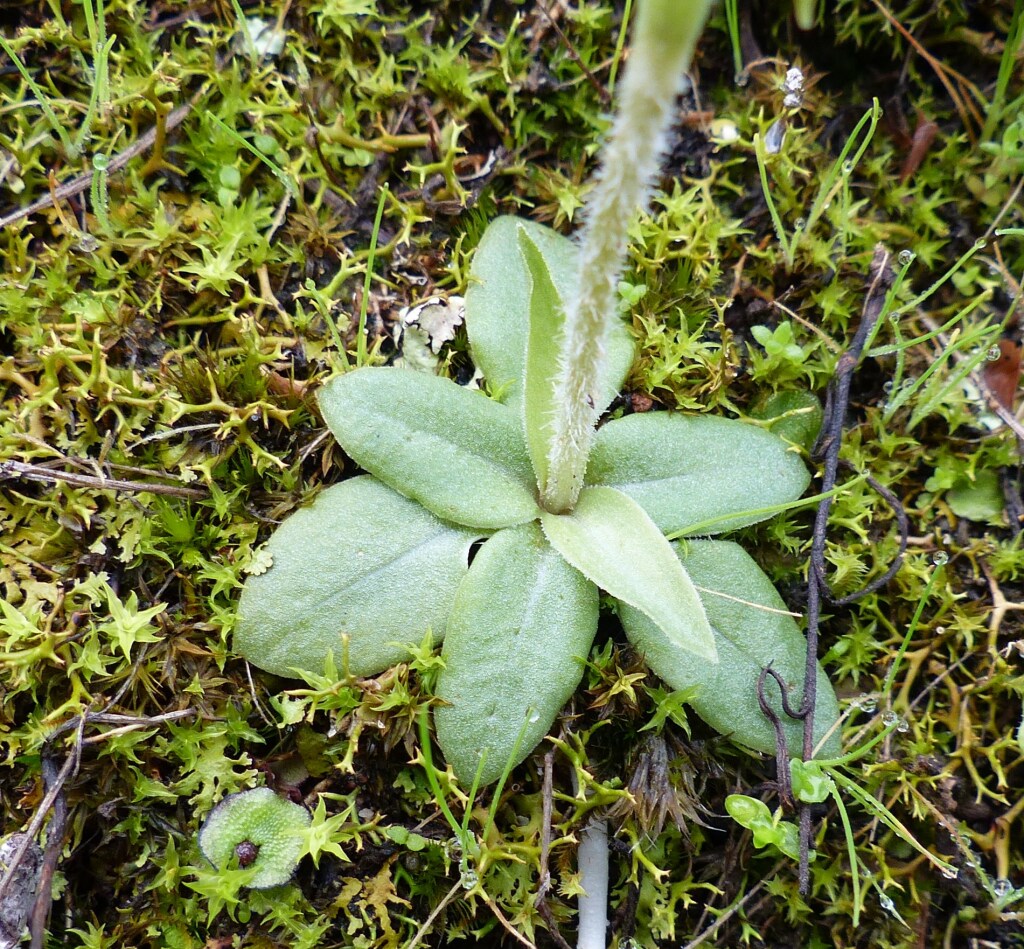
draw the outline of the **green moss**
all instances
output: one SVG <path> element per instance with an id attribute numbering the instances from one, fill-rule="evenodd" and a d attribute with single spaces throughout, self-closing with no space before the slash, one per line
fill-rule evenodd
<path id="1" fill-rule="evenodd" d="M 568 7 L 554 26 L 527 6 L 309 0 L 284 15 L 285 47 L 276 58 L 250 62 L 230 3 L 181 19 L 180 9 L 109 0 L 108 88 L 95 90 L 97 54 L 82 5 L 25 7 L 3 29 L 81 155 L 67 149 L 16 69 L 0 76 L 0 214 L 48 196 L 52 186 L 85 175 L 83 189 L 0 229 L 0 458 L 37 468 L 5 471 L 0 500 L 0 778 L 0 825 L 24 829 L 44 794 L 44 756 L 59 765 L 82 735 L 80 768 L 64 789 L 69 815 L 50 942 L 74 946 L 199 947 L 219 938 L 243 946 L 405 946 L 456 882 L 460 862 L 421 765 L 413 726 L 436 680 L 438 657 L 427 645 L 378 680 L 342 679 L 343 660 L 303 685 L 248 671 L 230 644 L 241 583 L 274 525 L 354 467 L 325 434 L 312 397 L 322 380 L 353 361 L 377 195 L 389 186 L 368 303 L 369 352 L 388 360 L 397 309 L 439 291 L 462 292 L 483 225 L 499 213 L 527 214 L 565 230 L 575 224 L 608 106 L 602 97 L 619 62 L 620 7 L 601 2 Z M 573 837 L 592 810 L 623 799 L 638 769 L 652 786 L 691 789 L 700 823 L 668 821 L 651 840 L 643 813 L 625 811 L 611 897 L 642 946 L 690 941 L 730 905 L 737 908 L 713 938 L 724 944 L 792 938 L 805 945 L 907 945 L 910 927 L 926 943 L 1016 940 L 1021 856 L 1014 804 L 1022 795 L 1019 650 L 1024 554 L 992 485 L 1016 482 L 1017 446 L 1012 432 L 985 428 L 961 359 L 984 368 L 987 349 L 1017 329 L 1014 300 L 1024 260 L 1021 237 L 990 230 L 1013 225 L 1021 120 L 1019 4 L 902 3 L 888 8 L 932 62 L 874 5 L 842 0 L 817 32 L 798 35 L 783 11 L 751 12 L 755 41 L 784 61 L 738 87 L 724 20 L 698 46 L 700 107 L 737 127 L 737 140 L 709 139 L 696 119 L 681 128 L 652 213 L 636 220 L 625 290 L 640 355 L 627 379 L 627 402 L 755 418 L 766 401 L 809 391 L 821 397 L 858 324 L 874 245 L 914 252 L 855 380 L 842 457 L 853 469 L 834 503 L 826 560 L 840 595 L 884 571 L 896 551 L 893 515 L 856 473 L 869 473 L 904 503 L 912 529 L 907 564 L 887 587 L 848 606 L 825 608 L 821 654 L 847 708 L 846 744 L 877 734 L 888 709 L 908 722 L 850 770 L 924 845 L 960 867 L 949 881 L 855 801 L 847 801 L 865 881 L 859 933 L 852 928 L 851 867 L 837 814 L 829 810 L 816 836 L 809 895 L 799 897 L 792 863 L 758 851 L 722 818 L 726 794 L 766 788 L 775 765 L 737 753 L 644 673 L 609 616 L 556 748 L 547 909 L 569 938 L 574 925 Z M 478 890 L 453 894 L 432 925 L 449 942 L 497 944 L 508 925 L 541 942 L 545 923 L 534 903 L 542 849 L 543 748 L 513 772 L 490 826 L 477 808 L 466 824 L 487 855 Z M 260 774 L 321 808 L 318 861 L 273 898 L 211 871 L 193 843 L 201 818 L 223 798 L 260 782 Z M 744 531 L 743 541 L 799 613 L 812 514 L 800 509 Z M 765 171 L 788 253 L 765 203 L 754 147 L 783 109 L 779 80 L 798 57 L 811 87 Z M 885 112 L 863 155 L 807 224 L 838 157 L 875 96 Z M 645 725 L 667 740 L 675 771 L 653 777 L 640 753 Z M 918 120 L 935 121 L 939 132 L 916 169 L 901 177 Z M 91 155 L 117 155 L 140 142 L 141 152 L 94 184 Z M 142 137 L 196 95 L 195 107 L 151 146 Z M 885 680 L 925 592 L 924 607 L 887 695 Z M 462 821 L 465 792 L 440 775 L 447 804 Z M 984 511 L 963 502 L 976 485 L 986 486 Z M 278 9 L 245 8 L 275 24 Z M 114 491 L 100 477 L 135 484 Z"/>

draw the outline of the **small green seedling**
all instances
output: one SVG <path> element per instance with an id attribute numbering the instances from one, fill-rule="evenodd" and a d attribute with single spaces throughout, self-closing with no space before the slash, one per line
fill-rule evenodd
<path id="1" fill-rule="evenodd" d="M 759 849 L 770 846 L 794 860 L 799 858 L 799 829 L 796 824 L 781 819 L 782 811 L 781 807 L 772 813 L 764 802 L 756 798 L 740 794 L 731 794 L 726 799 L 726 810 L 735 821 L 752 832 L 754 845 Z M 815 857 L 812 851 L 811 860 Z"/>
<path id="2" fill-rule="evenodd" d="M 824 803 L 831 796 L 843 828 L 852 873 L 851 878 L 854 926 L 858 925 L 864 901 L 861 885 L 860 862 L 849 816 L 841 792 L 845 791 L 877 820 L 885 825 L 949 879 L 956 875 L 956 868 L 927 850 L 886 806 L 844 772 L 848 765 L 865 757 L 877 746 L 903 727 L 898 716 L 890 709 L 881 716 L 884 728 L 854 749 L 834 758 L 817 757 L 813 760 L 792 759 L 789 763 L 790 785 L 794 799 L 804 805 Z M 796 825 L 781 820 L 781 808 L 772 814 L 761 800 L 744 795 L 735 794 L 726 799 L 726 809 L 736 822 L 753 832 L 755 846 L 760 848 L 771 844 L 792 859 L 799 859 L 799 837 Z M 908 629 L 887 674 L 882 693 L 887 703 L 907 649 L 914 636 L 939 571 L 934 571 L 923 591 Z M 880 890 L 880 904 L 902 921 L 888 897 Z"/>
<path id="3" fill-rule="evenodd" d="M 810 480 L 798 453 L 772 432 L 737 420 L 657 412 L 598 422 L 624 381 L 635 351 L 619 312 L 619 287 L 629 221 L 648 198 L 675 93 L 707 11 L 694 3 L 684 17 L 670 0 L 650 0 L 640 10 L 618 119 L 609 139 L 579 246 L 544 226 L 508 216 L 493 221 L 476 251 L 464 307 L 472 354 L 497 399 L 463 389 L 446 378 L 392 367 L 364 367 L 331 379 L 319 393 L 321 412 L 340 445 L 369 474 L 330 488 L 279 528 L 267 546 L 269 570 L 247 579 L 234 644 L 251 663 L 281 675 L 322 671 L 332 655 L 344 655 L 349 673 L 369 677 L 402 660 L 428 629 L 444 644 L 435 721 L 439 744 L 461 782 L 493 783 L 511 760 L 517 764 L 541 741 L 580 682 L 597 629 L 600 589 L 615 599 L 627 638 L 674 690 L 697 688 L 694 707 L 710 724 L 750 749 L 775 751 L 775 734 L 757 704 L 757 675 L 771 665 L 796 702 L 803 688 L 806 643 L 768 578 L 745 552 L 731 542 L 675 540 L 749 525 L 800 496 Z M 816 734 L 823 739 L 839 715 L 834 693 L 819 669 Z M 800 722 L 788 723 L 791 751 L 800 747 Z M 470 548 L 485 540 L 469 567 Z M 776 689 L 769 701 L 782 711 Z"/>
<path id="4" fill-rule="evenodd" d="M 253 889 L 264 889 L 288 883 L 306 848 L 305 833 L 311 822 L 310 814 L 301 806 L 278 796 L 273 790 L 263 787 L 227 796 L 210 812 L 199 833 L 198 842 L 203 855 L 219 870 L 234 867 L 250 870 L 251 875 L 245 884 Z"/>

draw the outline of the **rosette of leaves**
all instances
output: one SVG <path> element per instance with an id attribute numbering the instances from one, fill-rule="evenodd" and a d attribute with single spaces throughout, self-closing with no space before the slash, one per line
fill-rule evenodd
<path id="1" fill-rule="evenodd" d="M 756 684 L 761 669 L 770 665 L 788 685 L 792 704 L 799 704 L 804 674 L 804 639 L 766 576 L 736 544 L 712 540 L 686 541 L 688 533 L 714 534 L 761 520 L 765 509 L 799 498 L 810 478 L 793 447 L 759 426 L 722 418 L 661 412 L 612 419 L 598 428 L 576 504 L 557 513 L 542 507 L 550 436 L 549 418 L 564 300 L 573 290 L 577 250 L 571 241 L 536 223 L 506 216 L 491 223 L 476 253 L 466 300 L 466 319 L 473 355 L 497 398 L 469 391 L 442 377 L 389 367 L 360 368 L 329 380 L 318 396 L 324 419 L 347 454 L 369 473 L 329 488 L 280 526 L 267 545 L 269 569 L 246 580 L 234 645 L 251 663 L 277 674 L 322 673 L 332 660 L 356 676 L 374 675 L 401 661 L 428 631 L 444 643 L 435 720 L 439 744 L 461 780 L 495 781 L 510 760 L 519 762 L 540 742 L 579 683 L 597 627 L 600 589 L 616 600 L 626 635 L 654 671 L 677 690 L 696 687 L 692 705 L 710 724 L 750 749 L 774 751 L 774 732 L 757 705 Z M 615 326 L 595 404 L 602 411 L 619 390 L 634 354 L 631 337 L 622 322 Z M 834 692 L 819 670 L 817 729 L 823 735 L 838 715 Z M 798 754 L 801 724 L 786 723 L 790 750 Z M 781 716 L 778 688 L 769 684 L 769 699 Z M 483 542 L 469 566 L 470 549 Z"/>
<path id="2" fill-rule="evenodd" d="M 253 889 L 265 889 L 288 883 L 306 848 L 304 833 L 311 823 L 311 817 L 303 807 L 278 795 L 271 788 L 261 787 L 229 795 L 211 810 L 199 832 L 198 842 L 203 855 L 219 870 L 235 867 L 250 870 L 245 884 Z"/>

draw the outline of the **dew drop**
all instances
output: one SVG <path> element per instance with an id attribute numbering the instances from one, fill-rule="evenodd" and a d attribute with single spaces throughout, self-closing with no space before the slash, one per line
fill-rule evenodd
<path id="1" fill-rule="evenodd" d="M 942 566 L 948 563 L 949 555 L 945 550 L 940 550 L 935 552 L 932 558 L 932 563 L 936 566 Z"/>
<path id="2" fill-rule="evenodd" d="M 849 175 L 853 172 L 854 168 L 854 164 L 850 161 L 845 161 L 842 166 L 842 173 L 845 175 Z"/>
<path id="3" fill-rule="evenodd" d="M 461 886 L 467 891 L 473 889 L 479 883 L 479 877 L 475 870 L 471 869 L 467 869 L 462 872 L 460 879 Z"/>
<path id="4" fill-rule="evenodd" d="M 894 913 L 896 909 L 895 905 L 891 898 L 886 894 L 882 893 L 879 897 L 879 904 L 887 913 Z"/>
<path id="5" fill-rule="evenodd" d="M 974 246 L 977 248 L 984 248 L 987 244 L 987 240 L 984 238 L 978 238 L 975 242 Z"/>
<path id="6" fill-rule="evenodd" d="M 864 693 L 855 701 L 855 705 L 870 715 L 875 712 L 877 708 L 877 699 L 869 694 Z"/>
<path id="7" fill-rule="evenodd" d="M 795 230 L 802 230 L 806 225 L 806 221 L 803 217 L 799 217 L 794 223 Z"/>
<path id="8" fill-rule="evenodd" d="M 947 879 L 956 879 L 959 875 L 959 869 L 952 866 L 944 866 L 941 870 L 943 876 Z"/>
<path id="9" fill-rule="evenodd" d="M 916 254 L 912 251 L 908 249 L 902 249 L 897 256 L 898 261 L 901 266 L 909 266 L 916 258 Z"/>
<path id="10" fill-rule="evenodd" d="M 909 722 L 905 719 L 901 718 L 897 723 L 896 727 L 896 731 L 899 733 L 904 734 L 908 732 L 910 727 Z"/>
<path id="11" fill-rule="evenodd" d="M 92 156 L 92 168 L 98 171 L 106 171 L 109 167 L 110 160 L 108 155 L 103 154 L 96 154 Z"/>
<path id="12" fill-rule="evenodd" d="M 726 144 L 737 141 L 740 137 L 740 132 L 735 122 L 727 119 L 717 119 L 712 122 L 709 128 L 709 132 L 713 138 L 717 139 Z"/>
<path id="13" fill-rule="evenodd" d="M 986 353 L 986 360 L 993 362 L 998 361 L 1001 355 L 1001 351 L 999 346 L 991 346 Z"/>
<path id="14" fill-rule="evenodd" d="M 997 878 L 993 884 L 993 892 L 997 899 L 1001 899 L 1009 894 L 1013 889 L 1011 881 L 1006 878 Z"/>
<path id="15" fill-rule="evenodd" d="M 745 70 L 741 70 L 734 75 L 734 83 L 741 88 L 746 86 L 749 82 L 750 77 L 748 72 Z"/>
<path id="16" fill-rule="evenodd" d="M 946 630 L 944 626 L 937 626 L 934 631 L 936 636 L 941 636 L 945 634 Z"/>
<path id="17" fill-rule="evenodd" d="M 883 384 L 883 390 L 888 394 L 892 392 L 894 388 L 894 383 L 890 380 Z"/>
<path id="18" fill-rule="evenodd" d="M 528 720 L 530 724 L 536 724 L 540 720 L 540 716 L 539 712 L 535 711 L 529 716 Z"/>
<path id="19" fill-rule="evenodd" d="M 888 710 L 882 714 L 881 719 L 884 726 L 888 727 L 896 725 L 899 720 L 899 716 L 894 711 Z"/>

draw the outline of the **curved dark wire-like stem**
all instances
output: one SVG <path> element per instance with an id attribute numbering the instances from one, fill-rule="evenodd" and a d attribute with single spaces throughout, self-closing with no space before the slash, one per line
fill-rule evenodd
<path id="1" fill-rule="evenodd" d="M 784 713 L 791 718 L 800 720 L 803 716 L 800 710 L 794 710 L 789 704 L 786 685 L 780 674 L 769 666 L 761 670 L 757 685 L 757 699 L 761 711 L 772 725 L 775 734 L 777 783 L 781 802 L 786 808 L 794 807 L 788 763 L 788 748 L 782 720 L 768 702 L 765 689 L 766 681 L 769 675 L 779 686 Z"/>
<path id="2" fill-rule="evenodd" d="M 833 598 L 825 576 L 825 552 L 829 517 L 833 500 L 830 495 L 820 502 L 815 516 L 808 575 L 807 619 L 807 646 L 803 695 L 798 715 L 786 709 L 787 715 L 803 721 L 802 757 L 806 760 L 813 758 L 817 676 L 817 659 L 821 606 L 823 599 L 838 605 L 851 603 L 886 584 L 900 567 L 906 545 L 907 527 L 906 515 L 895 496 L 876 481 L 868 479 L 872 486 L 895 512 L 901 537 L 899 553 L 888 570 L 862 590 L 838 600 Z M 831 492 L 836 485 L 841 462 L 839 456 L 853 377 L 866 345 L 883 310 L 887 291 L 893 284 L 893 273 L 889 265 L 891 254 L 881 245 L 877 244 L 869 270 L 869 281 L 860 325 L 849 347 L 839 359 L 834 379 L 829 387 L 824 420 L 815 453 L 822 458 L 822 492 Z M 799 878 L 800 892 L 805 895 L 809 890 L 809 856 L 812 812 L 807 804 L 802 804 L 800 812 L 800 853 Z M 785 767 L 785 779 L 788 786 L 788 761 Z M 785 749 L 784 736 L 780 739 Z"/>

